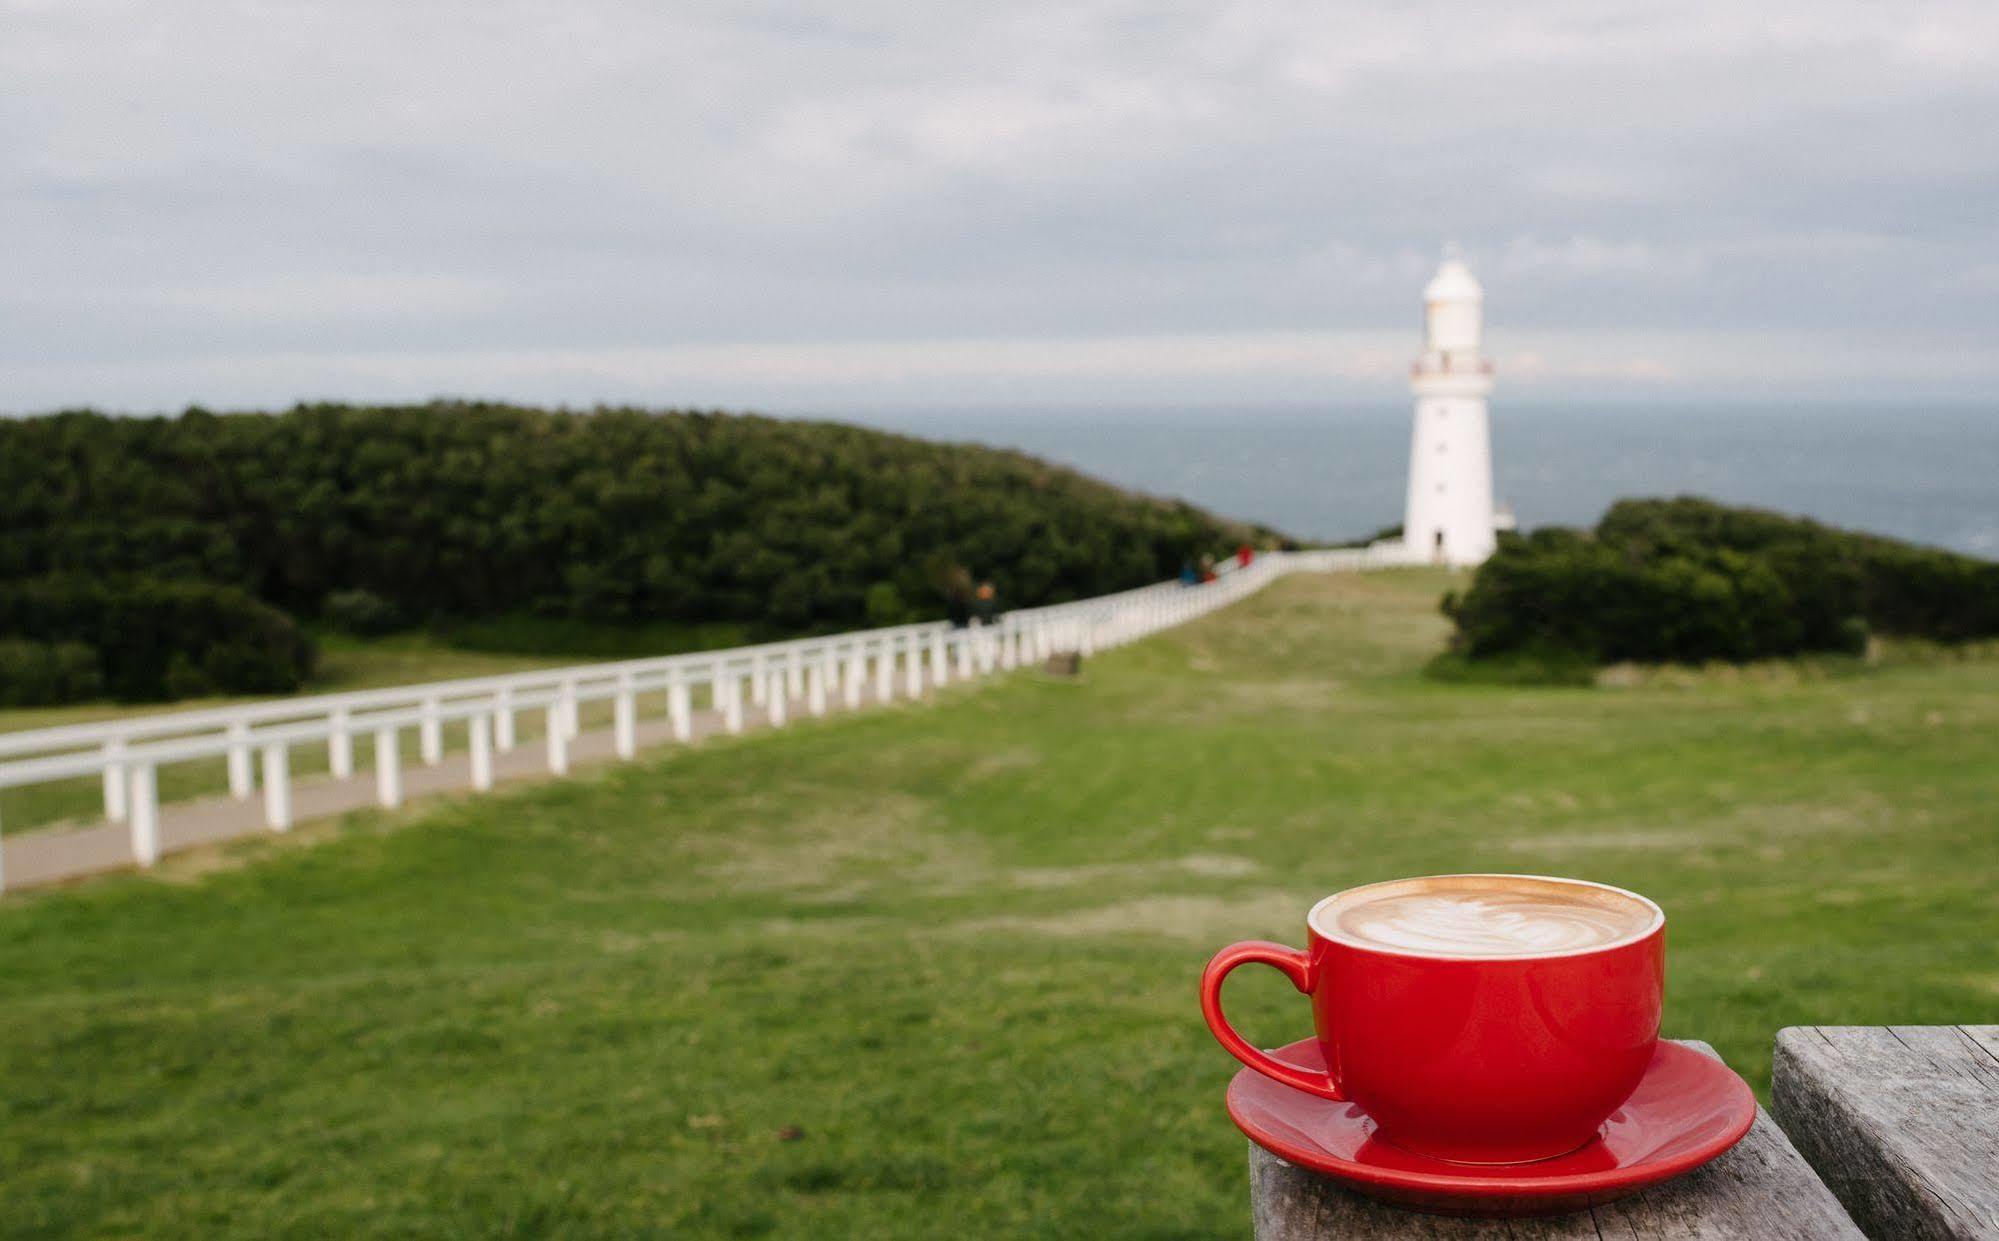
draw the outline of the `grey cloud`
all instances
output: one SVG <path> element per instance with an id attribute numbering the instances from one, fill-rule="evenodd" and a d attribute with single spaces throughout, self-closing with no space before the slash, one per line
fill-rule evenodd
<path id="1" fill-rule="evenodd" d="M 1913 348 L 1940 391 L 1984 392 L 1999 370 L 1975 345 L 1999 326 L 1992 255 L 1999 240 L 1999 17 L 1988 3 L 1735 2 L 1458 4 L 1102 3 L 1029 0 L 1007 6 L 573 3 L 34 3 L 0 0 L 0 219 L 10 258 L 0 284 L 0 408 L 423 395 L 420 385 L 501 395 L 789 403 L 949 400 L 967 390 L 1036 399 L 1212 391 L 1278 398 L 1388 387 L 1393 364 L 1275 365 L 1301 334 L 1372 343 L 1414 328 L 1416 292 L 1441 240 L 1459 239 L 1487 278 L 1497 338 L 1522 341 L 1521 384 L 1587 392 L 1613 374 L 1712 390 L 1784 385 L 1904 383 Z M 1237 369 L 1177 358 L 1172 339 L 1247 337 Z M 1744 374 L 1741 340 L 1770 341 L 1771 375 Z M 1093 340 L 1138 370 L 1074 366 Z M 1049 350 L 998 345 L 990 365 L 950 342 L 1049 342 Z M 904 379 L 884 378 L 898 341 L 912 351 Z M 1123 342 L 1148 335 L 1169 347 L 1128 352 Z"/>

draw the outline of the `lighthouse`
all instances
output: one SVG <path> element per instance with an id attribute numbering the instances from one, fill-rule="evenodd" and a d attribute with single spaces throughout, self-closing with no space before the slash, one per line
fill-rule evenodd
<path id="1" fill-rule="evenodd" d="M 1407 561 L 1469 567 L 1484 561 L 1495 548 L 1495 517 L 1487 400 L 1492 388 L 1492 365 L 1482 354 L 1483 290 L 1463 261 L 1449 253 L 1424 291 L 1426 348 L 1410 369 L 1415 402 L 1403 539 Z"/>

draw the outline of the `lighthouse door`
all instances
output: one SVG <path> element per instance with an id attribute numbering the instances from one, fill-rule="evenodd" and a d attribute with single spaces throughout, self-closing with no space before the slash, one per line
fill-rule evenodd
<path id="1" fill-rule="evenodd" d="M 1444 559 L 1444 544 L 1445 536 L 1442 527 L 1434 530 L 1433 545 L 1433 560 L 1440 562 Z"/>

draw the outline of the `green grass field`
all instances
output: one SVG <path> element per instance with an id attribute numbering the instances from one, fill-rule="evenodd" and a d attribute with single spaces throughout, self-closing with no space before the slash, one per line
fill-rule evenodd
<path id="1" fill-rule="evenodd" d="M 1541 689 L 1437 684 L 1417 672 L 1443 639 L 1436 575 L 1288 579 L 1236 608 L 1093 661 L 1077 683 L 1025 674 L 936 701 L 669 752 L 569 782 L 351 820 L 166 862 L 156 874 L 0 899 L 0 1233 L 22 1236 L 296 1237 L 497 1235 L 1203 1237 L 1248 1233 L 1243 1145 L 1220 1106 L 1233 1065 L 1200 1024 L 1194 983 L 1214 948 L 1250 936 L 1298 942 L 1310 900 L 1358 881 L 1454 869 L 1568 873 L 1634 887 L 1659 899 L 1671 917 L 1667 1034 L 1705 1038 L 1761 1086 L 1772 1033 L 1786 1023 L 1999 1021 L 1999 659 L 1644 678 L 1621 689 Z M 1307 1032 L 1304 1003 L 1271 971 L 1245 971 L 1230 986 L 1232 1012 L 1266 1046 Z"/>

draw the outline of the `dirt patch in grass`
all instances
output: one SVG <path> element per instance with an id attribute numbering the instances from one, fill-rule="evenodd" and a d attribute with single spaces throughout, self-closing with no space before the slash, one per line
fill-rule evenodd
<path id="1" fill-rule="evenodd" d="M 1507 842 L 1506 848 L 1520 852 L 1563 853 L 1593 849 L 1666 850 L 1697 850 L 1712 843 L 1703 833 L 1679 830 L 1632 828 L 1550 834 L 1515 839 Z"/>
<path id="2" fill-rule="evenodd" d="M 1031 747 L 1021 746 L 981 754 L 964 773 L 964 780 L 975 782 L 1034 768 L 1042 762 L 1041 755 Z"/>
<path id="3" fill-rule="evenodd" d="M 1262 867 L 1252 859 L 1222 854 L 1194 854 L 1159 862 L 1094 864 L 1063 867 L 1024 867 L 1011 870 L 1006 878 L 1013 886 L 1032 889 L 1055 889 L 1095 883 L 1121 883 L 1180 874 L 1203 878 L 1243 878 L 1257 873 Z"/>
<path id="4" fill-rule="evenodd" d="M 885 792 L 864 802 L 830 805 L 780 824 L 758 823 L 741 833 L 712 841 L 722 855 L 700 867 L 706 877 L 733 890 L 803 895 L 832 891 L 851 898 L 886 883 L 922 888 L 967 886 L 991 876 L 987 846 L 977 838 L 946 833 L 933 822 L 933 807 L 927 799 L 907 793 Z"/>
<path id="5" fill-rule="evenodd" d="M 1154 896 L 1045 915 L 1006 915 L 957 923 L 957 929 L 974 933 L 1019 932 L 1068 938 L 1129 935 L 1221 944 L 1231 939 L 1300 929 L 1312 899 L 1300 893 L 1265 889 L 1231 896 Z"/>

